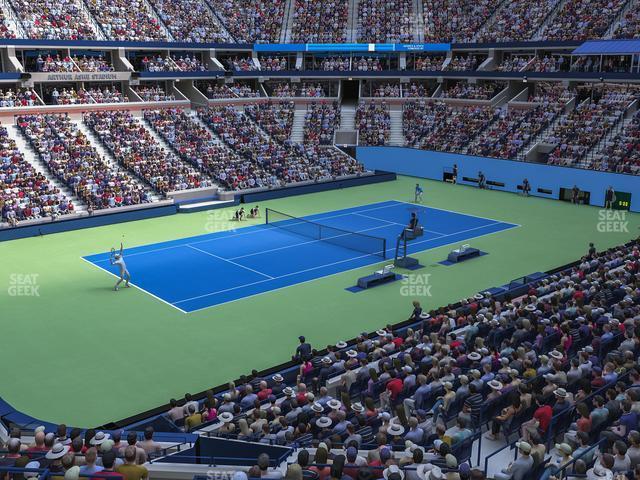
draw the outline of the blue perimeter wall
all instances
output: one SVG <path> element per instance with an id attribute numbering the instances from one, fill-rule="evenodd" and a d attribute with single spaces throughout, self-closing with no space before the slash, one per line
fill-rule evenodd
<path id="1" fill-rule="evenodd" d="M 574 168 L 562 167 L 516 161 L 398 147 L 357 147 L 356 158 L 369 169 L 382 170 L 412 176 L 442 181 L 444 171 L 450 172 L 454 164 L 458 164 L 458 183 L 476 186 L 476 183 L 463 181 L 462 177 L 477 178 L 478 172 L 482 170 L 487 180 L 504 183 L 504 187 L 490 186 L 491 189 L 517 193 L 523 179 L 527 178 L 531 185 L 532 195 L 546 198 L 559 199 L 561 188 L 571 189 L 576 184 L 582 191 L 589 191 L 591 205 L 603 206 L 605 190 L 611 185 L 616 191 L 632 193 L 631 210 L 640 213 L 640 176 L 626 175 Z M 537 188 L 551 190 L 551 194 L 538 193 Z"/>
<path id="2" fill-rule="evenodd" d="M 99 215 L 67 220 L 63 217 L 54 222 L 46 222 L 34 225 L 0 230 L 0 242 L 4 241 L 62 232 L 73 230 L 100 226 L 176 214 L 178 210 L 178 204 L 158 206 L 151 205 L 147 208 L 138 209 L 121 212 L 107 213 Z M 395 180 L 395 173 L 385 172 L 375 172 L 375 175 L 370 175 L 315 183 L 299 186 L 292 186 L 252 193 L 238 193 L 235 197 L 234 206 L 240 202 L 246 203 L 279 198 L 295 195 L 306 194 Z M 191 211 L 201 211 L 201 209 Z"/>

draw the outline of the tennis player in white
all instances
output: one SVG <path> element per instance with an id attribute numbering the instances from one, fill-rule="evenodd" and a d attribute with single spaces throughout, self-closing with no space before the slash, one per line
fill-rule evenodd
<path id="1" fill-rule="evenodd" d="M 129 283 L 130 279 L 130 274 L 127 269 L 126 264 L 123 257 L 123 244 L 121 243 L 120 253 L 115 253 L 115 249 L 112 248 L 110 261 L 112 265 L 118 265 L 120 272 L 120 277 L 114 288 L 115 291 L 118 291 L 121 283 L 125 280 L 125 287 L 130 287 Z"/>

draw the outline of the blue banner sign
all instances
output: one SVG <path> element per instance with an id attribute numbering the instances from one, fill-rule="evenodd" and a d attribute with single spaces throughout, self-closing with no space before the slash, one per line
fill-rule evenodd
<path id="1" fill-rule="evenodd" d="M 253 49 L 257 52 L 372 52 L 384 53 L 389 52 L 446 52 L 451 49 L 451 45 L 447 43 L 440 43 L 436 44 L 428 43 L 398 44 L 389 43 L 379 44 L 350 43 L 330 44 L 313 44 L 255 44 Z"/>

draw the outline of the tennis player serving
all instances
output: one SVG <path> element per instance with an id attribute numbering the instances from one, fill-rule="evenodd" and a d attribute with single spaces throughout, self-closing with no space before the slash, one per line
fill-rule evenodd
<path id="1" fill-rule="evenodd" d="M 123 244 L 121 241 L 120 250 L 119 254 L 114 252 L 116 252 L 114 248 L 111 249 L 111 256 L 110 261 L 111 265 L 118 265 L 120 272 L 120 277 L 116 284 L 114 288 L 115 291 L 118 291 L 121 283 L 125 280 L 125 287 L 130 287 L 129 283 L 130 279 L 130 274 L 127 269 L 126 264 L 123 257 Z"/>

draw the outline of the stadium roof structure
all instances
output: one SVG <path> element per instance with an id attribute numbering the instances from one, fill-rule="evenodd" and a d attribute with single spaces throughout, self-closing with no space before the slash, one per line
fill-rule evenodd
<path id="1" fill-rule="evenodd" d="M 640 39 L 635 40 L 617 40 L 587 41 L 575 49 L 571 54 L 578 55 L 607 55 L 618 54 L 623 55 L 640 54 Z"/>

